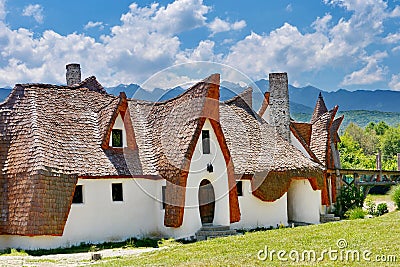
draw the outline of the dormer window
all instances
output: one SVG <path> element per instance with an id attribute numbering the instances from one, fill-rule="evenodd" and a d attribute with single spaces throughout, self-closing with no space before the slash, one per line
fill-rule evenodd
<path id="1" fill-rule="evenodd" d="M 127 147 L 128 143 L 127 140 L 127 134 L 124 121 L 122 116 L 120 112 L 114 122 L 112 128 L 109 138 L 109 147 L 120 148 Z"/>
<path id="2" fill-rule="evenodd" d="M 209 130 L 202 130 L 202 142 L 203 154 L 210 154 L 210 135 Z"/>
<path id="3" fill-rule="evenodd" d="M 112 147 L 123 147 L 123 130 L 121 129 L 112 129 Z"/>

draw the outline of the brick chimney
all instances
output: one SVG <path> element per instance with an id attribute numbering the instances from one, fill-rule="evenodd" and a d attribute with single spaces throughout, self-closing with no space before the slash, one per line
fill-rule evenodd
<path id="1" fill-rule="evenodd" d="M 71 63 L 71 64 L 66 65 L 66 77 L 67 85 L 70 86 L 74 84 L 77 84 L 81 82 L 81 73 L 80 64 L 75 63 Z"/>
<path id="2" fill-rule="evenodd" d="M 270 100 L 271 116 L 272 121 L 272 125 L 275 126 L 277 132 L 286 140 L 290 142 L 290 118 L 289 101 L 288 80 L 287 73 L 269 73 Z"/>

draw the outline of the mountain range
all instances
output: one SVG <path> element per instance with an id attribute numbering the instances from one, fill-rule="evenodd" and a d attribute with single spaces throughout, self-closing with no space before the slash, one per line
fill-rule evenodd
<path id="1" fill-rule="evenodd" d="M 327 92 L 313 86 L 297 87 L 289 84 L 289 97 L 296 112 L 311 113 L 315 105 L 319 92 L 323 95 L 325 102 L 328 107 L 339 105 L 341 111 L 360 110 L 364 110 L 390 112 L 400 112 L 400 91 L 382 90 L 362 90 L 350 91 L 343 89 L 332 92 Z M 152 91 L 148 91 L 141 89 L 139 85 L 133 84 L 128 85 L 119 85 L 115 87 L 110 87 L 106 90 L 112 94 L 117 95 L 122 91 L 126 92 L 127 96 L 131 96 L 138 99 L 153 101 L 162 101 L 176 96 L 185 91 L 182 87 L 176 87 L 168 90 L 157 88 Z M 224 101 L 243 91 L 245 88 L 233 83 L 223 81 L 221 84 L 221 100 Z M 268 80 L 261 79 L 255 82 L 259 89 L 253 87 L 254 97 L 254 103 L 257 107 L 262 99 L 262 94 L 268 90 L 269 86 Z"/>
<path id="2" fill-rule="evenodd" d="M 328 92 L 312 86 L 300 87 L 289 85 L 290 110 L 292 118 L 298 121 L 309 121 L 319 94 L 322 93 L 326 104 L 329 110 L 336 105 L 340 106 L 338 115 L 345 114 L 345 119 L 342 125 L 342 129 L 346 127 L 348 123 L 354 122 L 363 127 L 371 121 L 377 122 L 382 120 L 391 125 L 395 125 L 400 123 L 400 91 L 382 90 L 362 90 L 350 91 L 342 89 L 332 92 Z M 128 97 L 138 99 L 152 101 L 164 101 L 177 96 L 186 90 L 181 87 L 177 87 L 170 89 L 155 88 L 154 90 L 150 91 L 142 89 L 139 85 L 135 84 L 124 85 L 124 83 L 117 86 L 105 88 L 107 92 L 114 95 L 119 95 L 120 92 L 125 92 Z M 264 92 L 269 91 L 269 84 L 268 80 L 262 79 L 255 82 L 256 88 L 253 88 L 253 107 L 257 111 L 261 105 Z M 220 87 L 220 97 L 221 101 L 228 100 L 246 88 L 234 83 L 223 81 Z M 10 92 L 11 88 L 0 88 L 0 101 L 4 100 Z"/>
<path id="3" fill-rule="evenodd" d="M 353 122 L 364 128 L 371 121 L 375 122 L 384 121 L 390 125 L 396 125 L 400 123 L 400 91 L 380 90 L 362 90 L 350 91 L 343 89 L 333 92 L 328 92 L 312 86 L 300 87 L 289 85 L 290 112 L 293 119 L 297 121 L 310 121 L 319 93 L 323 95 L 326 104 L 329 110 L 338 104 L 339 108 L 338 116 L 345 115 L 341 130 L 345 129 L 349 123 Z M 178 86 L 168 90 L 157 88 L 150 92 L 142 89 L 135 83 L 130 85 L 122 85 L 107 88 L 107 91 L 112 94 L 117 95 L 122 91 L 126 92 L 126 96 L 151 101 L 164 101 L 179 95 L 186 90 Z M 222 81 L 220 88 L 220 97 L 221 101 L 225 101 L 242 92 L 245 88 L 237 84 L 225 81 Z M 259 88 L 253 88 L 253 108 L 257 111 L 261 105 L 264 92 L 269 91 L 269 80 L 262 79 L 255 82 L 255 85 Z"/>

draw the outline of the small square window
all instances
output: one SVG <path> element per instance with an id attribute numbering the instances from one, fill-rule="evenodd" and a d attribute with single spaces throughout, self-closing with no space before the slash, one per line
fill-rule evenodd
<path id="1" fill-rule="evenodd" d="M 165 209 L 166 203 L 166 193 L 165 195 L 166 190 L 166 186 L 162 186 L 162 209 Z"/>
<path id="2" fill-rule="evenodd" d="M 112 200 L 115 201 L 123 201 L 123 190 L 122 183 L 113 183 L 112 186 Z"/>
<path id="3" fill-rule="evenodd" d="M 82 191 L 83 186 L 81 185 L 76 185 L 74 194 L 73 198 L 72 203 L 76 204 L 80 204 L 83 203 L 83 189 Z"/>
<path id="4" fill-rule="evenodd" d="M 243 196 L 243 186 L 242 181 L 236 181 L 237 193 L 238 196 Z"/>
<path id="5" fill-rule="evenodd" d="M 113 129 L 112 132 L 112 146 L 115 147 L 123 147 L 123 133 L 121 129 Z"/>
<path id="6" fill-rule="evenodd" d="M 208 130 L 202 130 L 202 142 L 203 154 L 210 154 L 210 134 Z"/>

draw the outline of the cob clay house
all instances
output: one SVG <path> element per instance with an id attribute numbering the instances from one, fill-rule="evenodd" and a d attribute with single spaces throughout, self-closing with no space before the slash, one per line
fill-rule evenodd
<path id="1" fill-rule="evenodd" d="M 320 97 L 311 123 L 297 123 L 290 120 L 287 75 L 283 73 L 270 73 L 270 92 L 265 95 L 264 104 L 258 113 L 253 111 L 251 87 L 227 102 L 219 101 L 220 74 L 214 74 L 194 85 L 179 96 L 163 102 L 150 102 L 127 98 L 123 92 L 118 96 L 109 95 L 94 76 L 81 81 L 79 64 L 69 64 L 67 68 L 67 86 L 44 84 L 17 84 L 0 108 L 0 249 L 11 247 L 28 249 L 66 247 L 84 242 L 93 243 L 124 240 L 131 237 L 156 237 L 193 238 L 205 224 L 235 229 L 275 226 L 292 222 L 319 223 L 320 215 L 334 201 L 332 181 L 325 173 L 326 167 L 337 163 L 335 145 L 339 140 L 336 132 L 341 120 L 333 120 L 336 110 L 328 111 Z"/>

